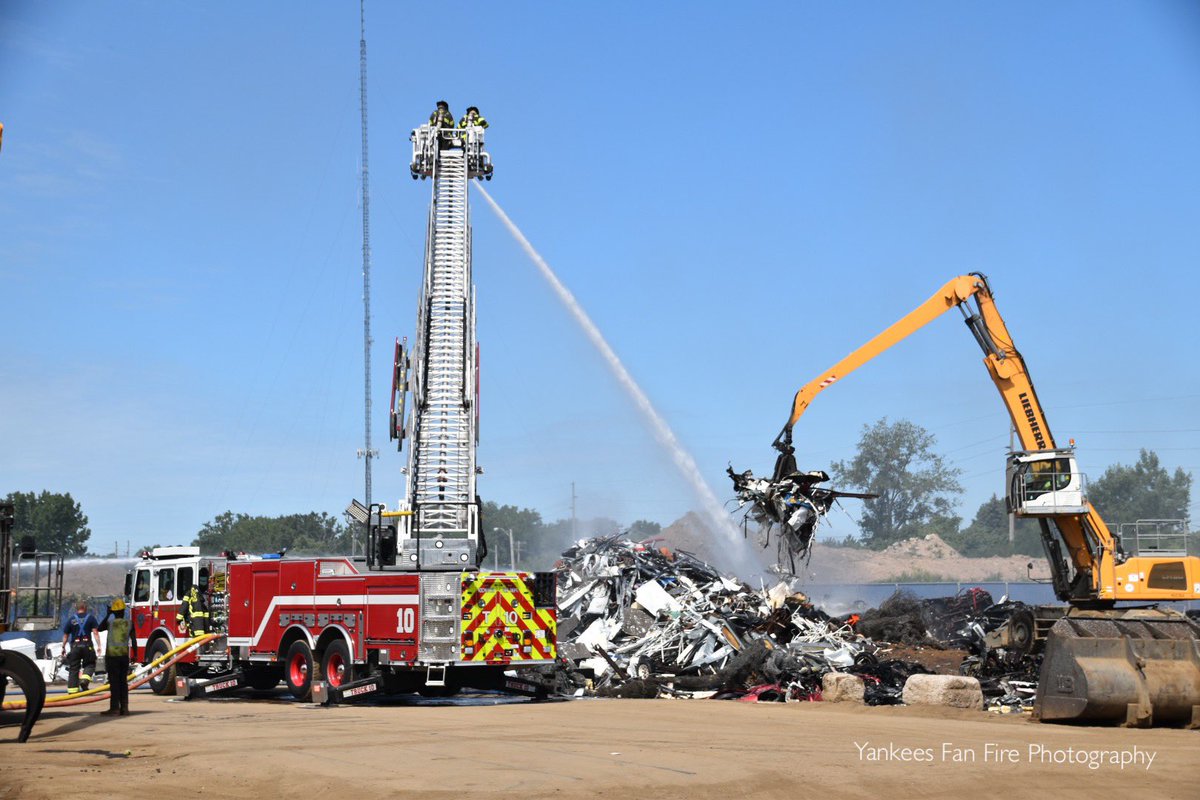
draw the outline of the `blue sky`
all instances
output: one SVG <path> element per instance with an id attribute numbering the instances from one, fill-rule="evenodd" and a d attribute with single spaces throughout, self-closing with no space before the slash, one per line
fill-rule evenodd
<path id="1" fill-rule="evenodd" d="M 725 498 L 724 467 L 769 469 L 772 442 L 796 388 L 963 271 L 988 273 L 1060 439 L 1077 438 L 1083 466 L 1092 476 L 1150 446 L 1171 466 L 1200 469 L 1200 383 L 1193 346 L 1200 246 L 1200 14 L 1192 3 L 682 3 L 405 5 L 368 2 L 377 441 L 385 425 L 392 336 L 413 334 L 429 184 L 409 180 L 407 135 L 439 98 L 483 108 L 497 173 L 488 188 L 573 290 Z M 362 396 L 357 3 L 5 3 L 0 6 L 0 333 L 5 363 L 0 405 L 0 489 L 72 491 L 92 520 L 93 548 L 190 541 L 201 524 L 224 510 L 263 514 L 340 509 L 361 491 Z M 476 195 L 474 252 L 483 356 L 482 496 L 566 516 L 575 480 L 580 514 L 671 521 L 695 504 L 688 489 L 524 256 Z M 796 431 L 803 464 L 813 469 L 852 455 L 862 425 L 885 415 L 926 425 L 964 476 L 963 517 L 1001 486 L 1007 420 L 967 332 L 949 315 L 818 398 Z M 381 440 L 375 495 L 393 501 L 402 493 L 401 456 Z M 835 514 L 834 535 L 853 527 Z"/>

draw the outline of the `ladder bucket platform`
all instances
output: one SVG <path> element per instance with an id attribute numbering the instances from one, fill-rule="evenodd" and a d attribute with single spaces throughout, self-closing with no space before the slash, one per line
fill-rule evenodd
<path id="1" fill-rule="evenodd" d="M 1044 722 L 1118 724 L 1132 727 L 1173 726 L 1200 727 L 1200 623 L 1172 611 L 1150 608 L 1106 611 L 1086 610 L 1073 611 L 1053 625 L 1048 635 L 1033 715 Z"/>

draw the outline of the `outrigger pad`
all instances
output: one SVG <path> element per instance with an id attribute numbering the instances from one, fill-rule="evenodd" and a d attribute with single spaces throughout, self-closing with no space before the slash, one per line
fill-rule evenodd
<path id="1" fill-rule="evenodd" d="M 6 678 L 11 678 L 16 685 L 23 690 L 26 700 L 24 717 L 18 738 L 18 743 L 26 743 L 34 725 L 39 717 L 44 705 L 46 693 L 43 677 L 35 663 L 26 656 L 17 652 L 0 650 L 0 703 L 2 705 Z"/>

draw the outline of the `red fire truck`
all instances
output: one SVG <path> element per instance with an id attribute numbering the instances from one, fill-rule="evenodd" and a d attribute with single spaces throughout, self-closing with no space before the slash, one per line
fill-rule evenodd
<path id="1" fill-rule="evenodd" d="M 464 687 L 501 688 L 510 682 L 504 673 L 518 667 L 548 665 L 556 659 L 554 573 L 457 571 L 453 572 L 389 572 L 368 569 L 365 560 L 345 558 L 284 558 L 268 556 L 202 557 L 197 547 L 159 547 L 145 554 L 129 574 L 127 590 L 140 659 L 148 663 L 187 639 L 187 631 L 177 617 L 181 600 L 195 584 L 209 611 L 209 628 L 220 637 L 183 657 L 173 668 L 150 681 L 158 694 L 174 694 L 178 686 L 271 689 L 281 681 L 298 699 L 309 699 L 316 680 L 343 696 L 376 691 L 448 694 Z"/>
<path id="2" fill-rule="evenodd" d="M 177 619 L 181 600 L 196 585 L 205 597 L 215 638 L 154 679 L 153 687 L 160 693 L 175 692 L 177 672 L 190 693 L 221 691 L 245 684 L 265 690 L 283 681 L 298 699 L 329 691 L 329 700 L 377 690 L 446 693 L 464 686 L 488 688 L 522 683 L 505 673 L 515 668 L 554 663 L 555 655 L 555 585 L 553 573 L 482 572 L 487 546 L 478 492 L 479 373 L 468 183 L 493 176 L 482 127 L 453 130 L 423 125 L 413 132 L 412 176 L 433 179 L 417 331 L 410 351 L 397 339 L 393 365 L 389 436 L 399 447 L 409 440 L 404 496 L 396 510 L 371 502 L 368 460 L 365 505 L 353 502 L 347 512 L 366 532 L 365 558 L 207 557 L 194 547 L 154 548 L 130 573 L 127 590 L 139 651 L 148 662 L 170 651 L 185 634 Z"/>

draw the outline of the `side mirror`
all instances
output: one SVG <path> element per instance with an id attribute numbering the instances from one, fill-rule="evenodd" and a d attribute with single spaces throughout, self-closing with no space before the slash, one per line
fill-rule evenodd
<path id="1" fill-rule="evenodd" d="M 125 576 L 124 587 L 124 598 L 132 598 L 132 588 L 133 572 L 127 572 Z"/>

